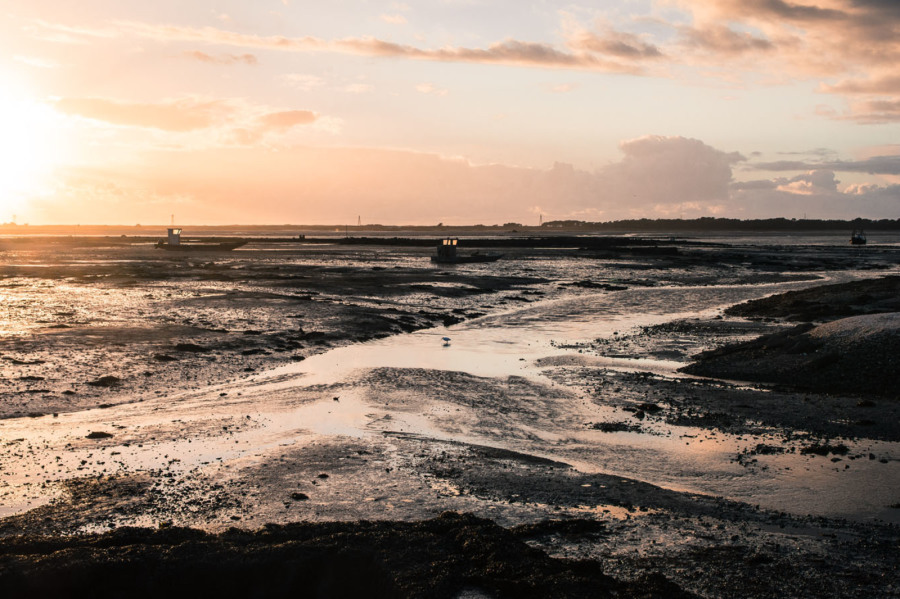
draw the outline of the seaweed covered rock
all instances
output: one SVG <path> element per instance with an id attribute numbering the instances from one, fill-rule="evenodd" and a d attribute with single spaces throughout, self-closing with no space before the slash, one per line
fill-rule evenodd
<path id="1" fill-rule="evenodd" d="M 816 326 L 805 324 L 747 342 L 730 345 L 696 355 L 696 362 L 682 369 L 686 373 L 719 378 L 783 384 L 817 391 L 897 397 L 900 389 L 900 312 L 893 312 L 844 318 Z"/>

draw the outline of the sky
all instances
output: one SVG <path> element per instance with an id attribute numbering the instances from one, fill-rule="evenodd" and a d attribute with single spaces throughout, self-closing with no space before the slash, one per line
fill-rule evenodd
<path id="1" fill-rule="evenodd" d="M 456 0 L 407 1 L 173 0 L 4 0 L 0 7 L 0 222 L 39 224 L 167 224 L 173 214 L 178 224 L 537 224 L 539 220 L 726 217 L 739 218 L 900 218 L 900 2 L 893 0 L 633 0 L 587 2 Z"/>

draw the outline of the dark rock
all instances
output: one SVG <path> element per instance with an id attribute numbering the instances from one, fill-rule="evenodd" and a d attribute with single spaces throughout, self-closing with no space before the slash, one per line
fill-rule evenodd
<path id="1" fill-rule="evenodd" d="M 2 360 L 8 361 L 14 365 L 38 365 L 43 364 L 46 362 L 42 360 L 34 360 L 32 361 L 22 360 L 9 356 L 3 356 Z"/>
<path id="2" fill-rule="evenodd" d="M 269 355 L 269 352 L 263 349 L 259 348 L 252 348 L 254 349 L 249 349 L 241 351 L 241 355 L 247 356 L 258 355 Z"/>
<path id="3" fill-rule="evenodd" d="M 88 439 L 103 439 L 112 438 L 113 434 L 101 431 L 92 431 L 85 437 Z"/>
<path id="4" fill-rule="evenodd" d="M 118 377 L 110 375 L 101 377 L 94 381 L 88 382 L 87 384 L 92 386 L 99 387 L 108 388 L 117 386 L 121 384 L 122 380 Z"/>
<path id="5" fill-rule="evenodd" d="M 309 499 L 308 495 L 304 493 L 299 492 L 295 492 L 291 494 L 291 499 L 297 501 L 305 501 Z"/>
<path id="6" fill-rule="evenodd" d="M 601 431 L 606 433 L 619 432 L 639 432 L 642 430 L 640 426 L 630 424 L 626 422 L 599 422 L 597 423 L 593 423 L 589 425 L 592 429 Z"/>
<path id="7" fill-rule="evenodd" d="M 825 456 L 830 454 L 845 455 L 849 452 L 849 448 L 846 445 L 842 444 L 831 445 L 827 443 L 814 443 L 814 444 L 801 448 L 801 454 L 811 454 Z"/>

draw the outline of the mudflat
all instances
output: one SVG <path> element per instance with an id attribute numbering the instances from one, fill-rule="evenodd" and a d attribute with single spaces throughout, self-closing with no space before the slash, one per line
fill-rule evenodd
<path id="1" fill-rule="evenodd" d="M 4 241 L 0 287 L 7 309 L 0 345 L 0 441 L 1 583 L 16 592 L 116 592 L 151 595 L 178 587 L 228 596 L 368 593 L 375 596 L 900 597 L 893 579 L 900 528 L 900 407 L 896 395 L 896 290 L 900 247 L 886 246 L 735 244 L 666 239 L 666 253 L 637 247 L 511 247 L 497 263 L 435 267 L 428 260 L 432 248 L 414 245 L 253 243 L 225 255 L 172 256 L 128 239 Z"/>

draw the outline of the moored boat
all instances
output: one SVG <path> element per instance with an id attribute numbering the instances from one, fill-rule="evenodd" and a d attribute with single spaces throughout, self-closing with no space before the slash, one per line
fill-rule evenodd
<path id="1" fill-rule="evenodd" d="M 850 242 L 853 245 L 866 245 L 867 241 L 864 231 L 862 229 L 858 230 L 853 230 L 851 235 Z"/>
<path id="2" fill-rule="evenodd" d="M 431 261 L 438 263 L 445 264 L 473 263 L 486 262 L 493 262 L 500 259 L 503 256 L 499 254 L 482 254 L 477 251 L 471 254 L 465 255 L 459 255 L 457 252 L 458 238 L 447 238 L 442 240 L 437 247 L 437 254 L 431 257 Z"/>
<path id="3" fill-rule="evenodd" d="M 246 244 L 248 241 L 242 240 L 229 242 L 209 243 L 182 243 L 180 238 L 182 230 L 181 228 L 167 228 L 168 237 L 167 241 L 159 240 L 156 244 L 155 248 L 170 251 L 190 252 L 191 251 L 231 251 Z"/>

